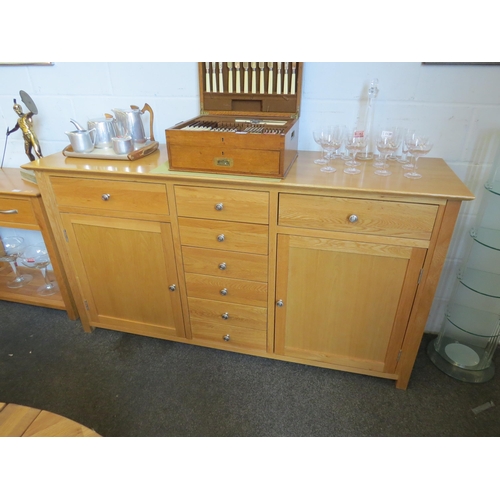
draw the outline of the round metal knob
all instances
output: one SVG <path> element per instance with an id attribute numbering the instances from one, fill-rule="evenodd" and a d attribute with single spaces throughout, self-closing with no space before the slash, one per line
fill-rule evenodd
<path id="1" fill-rule="evenodd" d="M 108 201 L 110 199 L 111 195 L 109 194 L 103 194 L 101 197 L 103 201 Z"/>
<path id="2" fill-rule="evenodd" d="M 224 206 L 223 208 L 223 203 L 217 203 L 215 206 L 215 210 L 219 211 L 223 210 Z"/>
<path id="3" fill-rule="evenodd" d="M 284 306 L 283 299 L 282 301 L 281 299 L 277 301 L 276 304 L 279 307 L 283 307 L 283 304 Z"/>
<path id="4" fill-rule="evenodd" d="M 226 270 L 227 266 L 226 263 L 222 262 L 224 263 L 220 263 L 218 267 L 221 270 Z"/>
<path id="5" fill-rule="evenodd" d="M 171 291 L 175 291 L 176 290 L 176 286 L 177 285 L 173 284 L 169 286 L 169 290 Z"/>
<path id="6" fill-rule="evenodd" d="M 231 335 L 227 334 L 223 336 L 223 340 L 227 342 L 230 341 L 230 336 Z"/>
<path id="7" fill-rule="evenodd" d="M 224 234 L 221 234 L 217 236 L 217 240 L 220 242 L 223 242 L 225 238 Z"/>
<path id="8" fill-rule="evenodd" d="M 358 220 L 358 216 L 354 214 L 352 214 L 348 217 L 348 221 L 351 223 L 356 223 Z"/>
<path id="9" fill-rule="evenodd" d="M 225 312 L 227 313 L 224 313 L 221 315 L 222 319 L 226 320 L 229 319 L 229 313 Z"/>
<path id="10" fill-rule="evenodd" d="M 229 293 L 228 292 L 227 288 L 224 288 L 220 290 L 220 294 L 224 296 L 225 296 Z"/>

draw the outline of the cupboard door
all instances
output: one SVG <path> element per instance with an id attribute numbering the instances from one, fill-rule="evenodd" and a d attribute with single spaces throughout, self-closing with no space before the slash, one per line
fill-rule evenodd
<path id="1" fill-rule="evenodd" d="M 402 343 L 425 255 L 426 249 L 383 244 L 357 242 L 310 237 L 278 235 L 277 297 L 275 350 L 277 354 L 327 363 L 389 373 L 394 373 L 399 350 Z"/>
<path id="2" fill-rule="evenodd" d="M 140 221 L 103 217 L 69 214 L 61 214 L 66 233 L 71 257 L 75 271 L 89 314 L 91 325 L 161 338 L 184 337 L 184 331 L 170 224 L 150 221 Z"/>

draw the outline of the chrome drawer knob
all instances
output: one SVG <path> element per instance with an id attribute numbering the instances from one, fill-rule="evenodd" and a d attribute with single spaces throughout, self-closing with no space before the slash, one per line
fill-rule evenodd
<path id="1" fill-rule="evenodd" d="M 109 194 L 103 194 L 101 197 L 103 201 L 108 201 L 110 199 L 111 195 Z"/>
<path id="2" fill-rule="evenodd" d="M 221 234 L 217 236 L 217 240 L 220 242 L 222 242 L 226 239 L 225 238 L 224 234 Z"/>
<path id="3" fill-rule="evenodd" d="M 223 208 L 223 203 L 217 203 L 215 206 L 215 210 L 219 211 L 223 210 L 224 206 Z"/>
<path id="4" fill-rule="evenodd" d="M 358 220 L 358 216 L 354 214 L 353 214 L 348 217 L 348 221 L 351 223 L 356 223 Z"/>
<path id="5" fill-rule="evenodd" d="M 223 340 L 227 342 L 231 341 L 230 340 L 230 336 L 231 335 L 227 334 L 223 336 Z"/>
<path id="6" fill-rule="evenodd" d="M 173 292 L 174 291 L 176 290 L 176 286 L 177 285 L 173 284 L 169 286 L 169 290 Z"/>
<path id="7" fill-rule="evenodd" d="M 224 263 L 220 263 L 218 267 L 221 270 L 226 270 L 227 266 L 227 264 L 223 262 Z"/>
<path id="8" fill-rule="evenodd" d="M 277 301 L 276 304 L 279 307 L 283 307 L 283 304 L 284 306 L 283 299 L 282 301 L 281 299 Z"/>
<path id="9" fill-rule="evenodd" d="M 228 292 L 227 288 L 224 288 L 220 290 L 220 294 L 224 296 L 225 296 L 229 293 Z"/>
<path id="10" fill-rule="evenodd" d="M 229 313 L 225 312 L 226 313 L 223 313 L 221 317 L 223 317 L 221 318 L 225 320 L 229 319 Z"/>

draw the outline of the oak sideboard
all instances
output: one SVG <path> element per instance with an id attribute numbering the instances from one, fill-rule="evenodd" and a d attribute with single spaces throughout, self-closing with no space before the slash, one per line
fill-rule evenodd
<path id="1" fill-rule="evenodd" d="M 375 176 L 371 162 L 363 163 L 361 175 L 344 175 L 342 160 L 336 160 L 337 172 L 327 175 L 314 163 L 317 153 L 301 151 L 285 179 L 268 179 L 230 175 L 170 172 L 164 144 L 155 153 L 135 161 L 69 158 L 59 153 L 34 161 L 25 167 L 33 169 L 84 330 L 89 332 L 97 327 L 231 351 L 395 380 L 397 388 L 407 388 L 461 204 L 475 197 L 441 158 L 422 158 L 418 164 L 422 179 L 406 179 L 399 164 L 393 163 L 391 177 Z"/>

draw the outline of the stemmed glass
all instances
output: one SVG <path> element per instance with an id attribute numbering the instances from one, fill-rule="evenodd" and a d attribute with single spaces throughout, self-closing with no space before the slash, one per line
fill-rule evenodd
<path id="1" fill-rule="evenodd" d="M 408 151 L 412 155 L 413 159 L 413 168 L 408 172 L 403 175 L 406 177 L 412 179 L 417 179 L 423 176 L 417 172 L 417 162 L 420 157 L 425 155 L 429 153 L 433 146 L 433 144 L 427 136 L 422 136 L 414 134 L 410 137 L 408 137 L 407 142 Z"/>
<path id="2" fill-rule="evenodd" d="M 345 147 L 348 152 L 352 154 L 352 158 L 351 158 L 344 163 L 348 167 L 344 169 L 344 173 L 351 174 L 357 174 L 361 171 L 356 167 L 360 165 L 360 163 L 356 161 L 356 156 L 359 151 L 363 150 L 366 146 L 366 137 L 363 131 L 361 131 L 354 129 L 346 133 L 345 138 Z"/>
<path id="3" fill-rule="evenodd" d="M 333 127 L 328 127 L 323 130 L 321 138 L 321 146 L 327 153 L 326 157 L 329 163 L 334 157 L 334 153 L 341 147 L 342 141 L 341 128 L 338 126 L 331 126 Z M 332 165 L 328 165 L 321 168 L 320 171 L 330 173 L 337 171 Z"/>
<path id="4" fill-rule="evenodd" d="M 49 279 L 47 272 L 47 268 L 51 262 L 46 248 L 42 245 L 30 245 L 20 252 L 19 257 L 22 263 L 28 267 L 40 269 L 44 278 L 45 284 L 38 288 L 36 292 L 40 295 L 45 296 L 53 295 L 57 291 L 58 287 L 57 283 Z"/>
<path id="5" fill-rule="evenodd" d="M 397 161 L 402 164 L 402 168 L 407 169 L 412 168 L 410 161 L 407 156 L 408 155 L 407 140 L 407 139 L 413 135 L 414 135 L 414 130 L 408 129 L 404 129 L 404 133 L 402 142 L 401 151 L 401 157 L 397 158 Z"/>
<path id="6" fill-rule="evenodd" d="M 376 146 L 380 153 L 380 160 L 375 162 L 374 163 L 375 169 L 375 174 L 383 176 L 391 175 L 391 171 L 388 168 L 387 158 L 389 154 L 394 153 L 399 147 L 401 143 L 401 135 L 399 129 L 391 128 L 384 128 L 378 133 L 376 140 Z"/>
<path id="7" fill-rule="evenodd" d="M 18 269 L 17 260 L 24 244 L 24 239 L 20 237 L 6 237 L 1 239 L 5 250 L 5 255 L 0 257 L 0 261 L 9 262 L 15 275 L 15 279 L 6 283 L 8 288 L 18 288 L 22 287 L 28 283 L 33 279 L 33 276 L 29 274 L 21 274 Z"/>
<path id="8" fill-rule="evenodd" d="M 314 163 L 317 164 L 325 165 L 329 162 L 328 161 L 325 157 L 326 152 L 322 145 L 322 140 L 323 134 L 324 132 L 322 128 L 318 128 L 313 130 L 313 136 L 314 140 L 321 148 L 322 154 L 321 158 L 314 160 Z"/>

